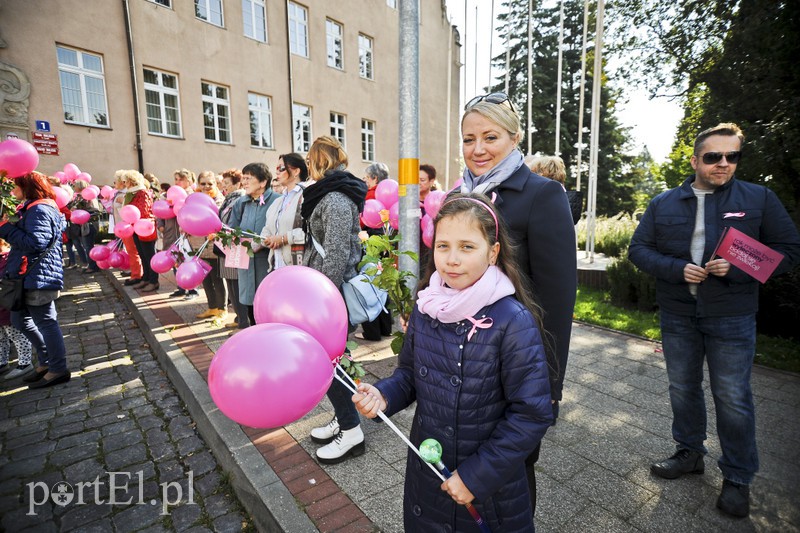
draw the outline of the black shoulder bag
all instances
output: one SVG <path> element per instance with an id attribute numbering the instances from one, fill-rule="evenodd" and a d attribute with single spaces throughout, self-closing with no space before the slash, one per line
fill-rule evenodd
<path id="1" fill-rule="evenodd" d="M 43 257 L 49 253 L 60 239 L 60 234 L 58 234 L 53 242 L 37 259 L 27 270 L 26 274 L 19 278 L 12 279 L 4 277 L 0 279 L 0 307 L 4 308 L 10 311 L 20 311 L 24 306 L 24 290 L 23 286 L 25 276 L 31 272 L 39 263 Z"/>

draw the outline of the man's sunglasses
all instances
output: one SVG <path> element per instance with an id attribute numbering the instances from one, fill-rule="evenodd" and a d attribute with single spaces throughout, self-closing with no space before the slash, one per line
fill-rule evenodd
<path id="1" fill-rule="evenodd" d="M 507 101 L 512 111 L 516 112 L 513 103 L 505 92 L 497 92 L 484 95 L 476 96 L 467 103 L 464 109 L 465 111 L 482 101 L 494 104 L 503 104 Z"/>
<path id="2" fill-rule="evenodd" d="M 729 164 L 737 164 L 741 157 L 741 151 L 734 151 L 725 153 L 719 152 L 708 152 L 702 155 L 701 157 L 704 164 L 711 165 L 717 164 L 721 161 L 723 157 L 726 159 Z"/>

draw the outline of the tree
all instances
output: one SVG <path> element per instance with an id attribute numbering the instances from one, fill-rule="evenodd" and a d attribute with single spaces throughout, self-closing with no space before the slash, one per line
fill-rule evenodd
<path id="1" fill-rule="evenodd" d="M 527 102 L 527 36 L 528 0 L 513 0 L 504 4 L 511 9 L 499 16 L 501 39 L 508 39 L 510 50 L 509 73 L 509 94 L 522 119 L 524 136 L 521 146 L 527 150 L 527 136 L 530 130 L 527 123 L 527 104 L 531 105 L 533 132 L 530 152 L 552 154 L 554 150 L 556 103 L 559 12 L 557 5 L 548 7 L 538 4 L 534 9 L 532 29 L 534 46 L 531 101 Z M 615 106 L 621 95 L 619 91 L 611 87 L 605 75 L 602 81 L 600 138 L 599 144 L 597 209 L 598 215 L 614 215 L 621 211 L 634 211 L 636 204 L 633 196 L 637 174 L 631 173 L 633 156 L 627 155 L 630 146 L 628 130 L 620 125 L 615 115 Z M 567 183 L 574 188 L 576 178 L 577 134 L 578 124 L 581 60 L 583 3 L 579 0 L 565 0 L 562 101 L 560 137 L 561 156 L 570 172 Z M 592 80 L 593 48 L 590 47 L 586 85 L 584 126 L 589 124 Z M 583 150 L 582 185 L 587 183 L 588 150 Z M 505 50 L 493 59 L 495 66 L 505 71 Z M 490 89 L 494 91 L 505 90 L 502 82 Z M 584 143 L 588 143 L 588 135 L 583 136 Z M 594 28 L 594 20 L 590 20 L 590 28 Z"/>

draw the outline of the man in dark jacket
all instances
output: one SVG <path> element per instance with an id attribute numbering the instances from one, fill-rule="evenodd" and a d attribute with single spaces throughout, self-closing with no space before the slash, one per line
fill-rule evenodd
<path id="1" fill-rule="evenodd" d="M 695 171 L 682 185 L 659 195 L 651 202 L 633 237 L 629 251 L 630 260 L 642 270 L 657 277 L 657 299 L 660 307 L 663 350 L 667 368 L 673 419 L 672 431 L 677 451 L 672 457 L 650 465 L 654 474 L 669 480 L 687 473 L 704 473 L 706 410 L 702 386 L 704 357 L 708 360 L 711 388 L 714 397 L 722 456 L 718 462 L 725 481 L 716 507 L 738 518 L 749 515 L 749 486 L 759 466 L 755 437 L 755 420 L 750 378 L 755 349 L 758 282 L 722 258 L 713 257 L 724 228 L 732 227 L 785 255 L 775 273 L 785 272 L 800 262 L 800 238 L 793 222 L 775 194 L 765 187 L 736 180 L 733 175 L 741 155 L 743 134 L 736 124 L 725 123 L 704 131 L 696 139 L 691 163 Z"/>

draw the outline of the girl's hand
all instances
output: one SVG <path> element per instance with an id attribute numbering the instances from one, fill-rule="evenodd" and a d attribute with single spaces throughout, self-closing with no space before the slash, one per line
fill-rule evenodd
<path id="1" fill-rule="evenodd" d="M 474 496 L 461 479 L 456 469 L 452 474 L 452 476 L 442 483 L 440 487 L 443 491 L 447 492 L 455 502 L 461 505 L 465 505 L 472 502 L 474 500 Z"/>
<path id="2" fill-rule="evenodd" d="M 387 407 L 387 403 L 378 389 L 371 385 L 363 382 L 358 387 L 358 392 L 352 396 L 352 400 L 356 408 L 360 413 L 368 418 L 374 418 L 378 415 L 378 411 L 385 411 Z"/>

